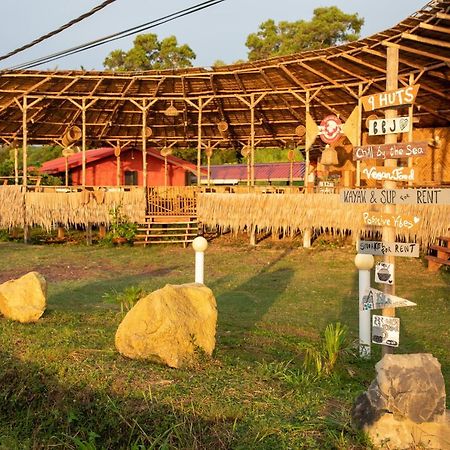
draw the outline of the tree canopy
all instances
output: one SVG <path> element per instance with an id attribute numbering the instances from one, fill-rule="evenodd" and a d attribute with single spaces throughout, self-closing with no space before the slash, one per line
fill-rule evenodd
<path id="1" fill-rule="evenodd" d="M 281 21 L 277 24 L 272 18 L 261 24 L 257 33 L 250 34 L 247 39 L 246 45 L 249 50 L 248 55 L 250 61 L 276 56 L 281 56 L 308 50 L 313 50 L 338 45 L 358 39 L 361 28 L 364 23 L 364 19 L 359 17 L 357 13 L 353 14 L 346 14 L 336 6 L 315 8 L 313 18 L 309 21 L 301 20 L 293 22 Z"/>
<path id="2" fill-rule="evenodd" d="M 171 36 L 159 41 L 156 34 L 150 33 L 148 34 L 138 35 L 133 42 L 133 47 L 127 52 L 119 49 L 112 51 L 104 60 L 104 67 L 111 70 L 122 71 L 147 70 L 153 69 L 158 70 L 192 67 L 192 61 L 196 58 L 196 54 L 187 44 L 179 45 L 175 36 Z"/>

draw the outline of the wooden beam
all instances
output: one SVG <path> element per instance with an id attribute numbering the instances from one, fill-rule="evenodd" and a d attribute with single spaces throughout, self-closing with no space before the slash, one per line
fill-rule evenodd
<path id="1" fill-rule="evenodd" d="M 434 31 L 440 33 L 450 34 L 450 29 L 447 27 L 443 27 L 434 25 L 424 22 L 420 22 L 419 25 L 420 28 L 429 30 Z"/>
<path id="2" fill-rule="evenodd" d="M 404 32 L 401 36 L 402 36 L 402 38 L 419 42 L 439 47 L 450 48 L 450 42 L 449 42 L 442 40 L 433 39 L 429 38 Z"/>

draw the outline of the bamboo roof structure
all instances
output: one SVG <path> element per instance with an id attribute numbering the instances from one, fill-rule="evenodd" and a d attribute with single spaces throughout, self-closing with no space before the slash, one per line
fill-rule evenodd
<path id="1" fill-rule="evenodd" d="M 178 147 L 192 147 L 201 142 L 208 142 L 219 147 L 240 147 L 250 144 L 260 147 L 283 146 L 294 140 L 301 142 L 294 129 L 304 123 L 307 110 L 318 121 L 328 114 L 337 114 L 345 121 L 361 96 L 384 91 L 386 76 L 386 46 L 399 47 L 400 56 L 399 78 L 401 85 L 421 84 L 414 111 L 417 128 L 448 127 L 450 120 L 449 96 L 450 62 L 450 0 L 434 0 L 396 26 L 367 38 L 341 46 L 253 62 L 208 69 L 200 68 L 165 71 L 126 72 L 83 71 L 0 71 L 0 139 L 7 143 L 24 139 L 29 144 L 58 143 L 68 128 L 75 125 L 84 129 L 87 146 L 109 145 L 113 142 L 140 142 L 143 132 L 156 146 L 174 142 Z"/>

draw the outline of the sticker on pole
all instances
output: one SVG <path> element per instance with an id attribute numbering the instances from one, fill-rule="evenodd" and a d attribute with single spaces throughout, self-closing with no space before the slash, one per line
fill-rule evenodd
<path id="1" fill-rule="evenodd" d="M 392 347 L 398 347 L 399 345 L 400 323 L 400 319 L 395 317 L 390 317 L 375 315 L 373 315 L 372 320 L 372 342 L 376 344 L 386 345 Z"/>
<path id="2" fill-rule="evenodd" d="M 394 295 L 388 294 L 373 288 L 369 288 L 366 295 L 362 297 L 362 302 L 360 302 L 360 310 L 365 311 L 374 309 L 393 308 L 416 306 L 416 304 L 406 299 L 401 298 Z"/>
<path id="3" fill-rule="evenodd" d="M 375 267 L 375 282 L 383 284 L 394 285 L 394 264 L 382 262 L 378 262 Z"/>
<path id="4" fill-rule="evenodd" d="M 329 115 L 324 118 L 321 122 L 319 128 L 320 132 L 320 136 L 323 142 L 330 144 L 338 140 L 342 133 L 342 123 L 338 117 L 334 115 Z"/>

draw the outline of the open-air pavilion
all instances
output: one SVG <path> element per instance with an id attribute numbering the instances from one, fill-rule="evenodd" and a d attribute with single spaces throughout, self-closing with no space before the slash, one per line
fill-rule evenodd
<path id="1" fill-rule="evenodd" d="M 265 229 L 289 232 L 311 228 L 363 231 L 365 227 L 355 223 L 354 216 L 359 207 L 340 204 L 338 196 L 296 191 L 281 210 L 278 197 L 254 193 L 254 154 L 262 147 L 297 147 L 304 153 L 307 181 L 311 161 L 317 161 L 323 148 L 319 143 L 308 146 L 307 118 L 309 114 L 317 124 L 328 114 L 336 114 L 344 123 L 351 117 L 356 123 L 353 144 L 359 145 L 367 141 L 364 124 L 370 113 L 357 108 L 357 117 L 351 114 L 361 103 L 361 97 L 385 91 L 387 80 L 394 72 L 398 87 L 420 85 L 414 105 L 402 109 L 413 120 L 414 128 L 404 140 L 428 140 L 432 146 L 431 157 L 416 161 L 424 175 L 420 180 L 420 186 L 441 186 L 450 183 L 450 154 L 449 149 L 450 1 L 431 1 L 424 8 L 390 29 L 359 41 L 342 46 L 254 62 L 211 69 L 198 68 L 181 70 L 124 73 L 68 71 L 4 71 L 0 73 L 0 138 L 4 144 L 23 148 L 23 171 L 20 177 L 16 163 L 16 186 L 4 186 L 0 192 L 0 226 L 40 225 L 50 228 L 56 224 L 71 225 L 93 223 L 108 223 L 108 206 L 119 199 L 130 206 L 127 211 L 133 220 L 142 221 L 146 211 L 146 184 L 132 193 L 133 201 L 127 201 L 128 191 L 106 192 L 102 206 L 86 201 L 86 180 L 84 176 L 77 192 L 39 192 L 27 187 L 27 146 L 37 144 L 75 144 L 66 138 L 74 130 L 79 130 L 79 142 L 84 174 L 86 149 L 97 147 L 133 145 L 142 149 L 144 173 L 147 169 L 147 147 L 197 148 L 197 178 L 200 186 L 202 153 L 228 148 L 245 149 L 250 167 L 247 194 L 259 197 L 252 200 L 225 194 L 198 194 L 197 215 L 203 223 L 231 229 Z M 448 229 L 448 206 L 430 205 L 429 219 L 414 233 L 426 244 Z M 345 144 L 337 148 L 340 165 L 353 174 L 345 179 L 348 186 L 361 185 L 360 162 L 352 162 Z M 258 217 L 262 207 L 278 212 Z M 414 207 L 407 206 L 408 213 L 414 213 Z M 321 196 L 315 200 L 306 196 Z M 336 164 L 335 170 L 344 169 Z M 69 205 L 75 210 L 68 213 Z"/>

